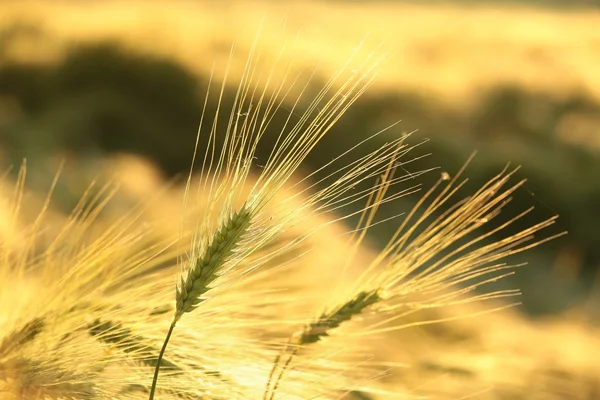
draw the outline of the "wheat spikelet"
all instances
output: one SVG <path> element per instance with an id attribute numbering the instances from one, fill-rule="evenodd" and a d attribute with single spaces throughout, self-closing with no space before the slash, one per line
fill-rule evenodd
<path id="1" fill-rule="evenodd" d="M 201 296 L 209 290 L 211 284 L 218 276 L 219 270 L 230 255 L 239 246 L 239 242 L 251 224 L 251 214 L 244 206 L 242 209 L 232 215 L 219 229 L 215 234 L 211 242 L 203 256 L 198 258 L 195 264 L 181 283 L 177 291 L 176 302 L 175 320 L 178 320 L 185 312 L 189 312 L 196 308 L 203 300 Z"/>
<path id="2" fill-rule="evenodd" d="M 337 328 L 344 322 L 348 321 L 354 316 L 361 314 L 367 308 L 381 300 L 377 291 L 369 291 L 371 292 L 361 291 L 350 300 L 336 309 L 322 314 L 316 322 L 311 322 L 307 328 L 303 331 L 298 341 L 298 345 L 307 345 L 319 341 L 322 337 L 327 336 L 329 330 Z"/>

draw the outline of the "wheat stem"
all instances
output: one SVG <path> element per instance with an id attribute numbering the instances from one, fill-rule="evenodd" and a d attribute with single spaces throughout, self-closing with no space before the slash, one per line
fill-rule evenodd
<path id="1" fill-rule="evenodd" d="M 158 357 L 157 362 L 154 373 L 153 380 L 149 396 L 149 400 L 153 400 L 157 382 L 159 371 L 163 356 L 171 336 L 173 331 L 176 324 L 175 322 L 172 322 L 170 326 L 166 337 Z"/>
<path id="2" fill-rule="evenodd" d="M 278 389 L 284 374 L 289 367 L 294 357 L 298 352 L 298 348 L 297 345 L 289 356 L 284 365 L 283 365 L 279 374 L 274 382 L 270 397 L 269 396 L 268 400 L 275 400 L 275 395 Z M 265 393 L 265 400 L 268 393 L 268 389 Z M 270 386 L 271 381 L 271 377 L 267 385 Z M 273 369 L 273 375 L 276 368 L 276 364 Z"/>

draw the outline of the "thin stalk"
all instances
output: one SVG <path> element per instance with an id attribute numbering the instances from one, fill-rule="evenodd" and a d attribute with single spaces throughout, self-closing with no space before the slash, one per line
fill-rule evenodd
<path id="1" fill-rule="evenodd" d="M 170 339 L 172 333 L 175 326 L 175 322 L 171 323 L 171 324 L 164 342 L 157 360 L 157 364 L 156 365 L 152 384 L 149 397 L 149 400 L 153 400 L 155 391 L 161 363 L 165 350 Z"/>

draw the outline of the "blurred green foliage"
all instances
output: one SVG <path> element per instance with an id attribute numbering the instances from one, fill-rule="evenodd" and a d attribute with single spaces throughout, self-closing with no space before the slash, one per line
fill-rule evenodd
<path id="1" fill-rule="evenodd" d="M 451 173 L 457 171 L 475 149 L 479 154 L 467 174 L 471 182 L 464 193 L 498 173 L 508 161 L 524 167 L 518 175 L 530 178 L 525 188 L 518 191 L 507 211 L 524 209 L 534 204 L 537 210 L 516 225 L 516 229 L 556 214 L 562 216 L 555 232 L 568 229 L 568 236 L 536 249 L 517 261 L 527 259 L 533 266 L 519 271 L 518 284 L 523 290 L 525 308 L 538 313 L 555 311 L 584 297 L 588 283 L 600 265 L 600 215 L 596 209 L 600 204 L 600 156 L 584 146 L 566 143 L 557 132 L 566 117 L 582 113 L 600 113 L 600 105 L 584 96 L 573 96 L 565 100 L 556 100 L 541 94 L 527 92 L 515 87 L 500 87 L 488 93 L 473 111 L 460 114 L 449 109 L 442 102 L 412 93 L 372 93 L 361 98 L 333 129 L 307 160 L 307 168 L 319 166 L 344 149 L 400 119 L 402 124 L 363 146 L 363 153 L 382 144 L 389 136 L 419 128 L 419 132 L 411 141 L 416 144 L 425 137 L 430 139 L 415 155 L 431 152 L 434 156 L 406 165 L 407 170 L 416 171 L 436 165 Z M 0 146 L 10 162 L 17 165 L 24 156 L 44 169 L 44 159 L 58 153 L 69 153 L 84 161 L 112 152 L 133 152 L 149 157 L 158 163 L 168 177 L 188 170 L 208 81 L 197 77 L 172 60 L 128 52 L 113 42 L 76 46 L 56 65 L 18 63 L 5 60 L 0 65 L 0 108 L 4 117 L 0 124 Z M 567 268 L 583 270 L 579 280 L 567 282 L 549 271 L 557 265 L 557 255 L 564 253 L 564 249 L 574 249 L 581 257 L 562 259 Z M 260 165 L 268 157 L 269 139 L 277 135 L 290 114 L 280 109 L 270 125 L 264 147 L 258 150 L 256 164 Z M 376 237 L 388 236 L 395 224 L 391 223 L 378 228 Z M 208 100 L 207 115 L 213 115 L 218 104 L 215 97 Z M 437 172 L 418 180 L 426 185 L 439 177 Z M 225 104 L 231 104 L 235 87 L 225 92 Z M 417 197 L 403 198 L 402 209 L 407 209 Z M 397 208 L 384 210 L 384 217 L 400 212 Z M 226 106 L 221 115 L 230 115 Z"/>
<path id="2" fill-rule="evenodd" d="M 2 139 L 4 146 L 29 152 L 33 149 L 43 149 L 47 152 L 67 148 L 79 154 L 94 151 L 130 151 L 150 156 L 158 161 L 168 173 L 174 173 L 184 168 L 189 161 L 188 154 L 181 150 L 189 148 L 198 120 L 201 107 L 195 78 L 175 63 L 167 60 L 126 53 L 109 42 L 96 45 L 76 47 L 69 52 L 61 63 L 55 66 L 12 64 L 4 65 L 0 72 L 0 87 L 3 95 L 17 100 L 22 117 L 5 127 L 7 133 Z"/>

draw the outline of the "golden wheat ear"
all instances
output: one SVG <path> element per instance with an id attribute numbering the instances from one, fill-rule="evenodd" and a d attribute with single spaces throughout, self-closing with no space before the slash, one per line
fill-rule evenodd
<path id="1" fill-rule="evenodd" d="M 464 182 L 459 180 L 468 164 L 452 179 L 444 172 L 438 182 L 424 194 L 401 224 L 387 245 L 357 277 L 354 285 L 342 287 L 328 299 L 326 310 L 291 337 L 275 360 L 263 396 L 263 400 L 273 400 L 283 381 L 284 375 L 293 368 L 299 368 L 292 363 L 302 349 L 324 340 L 344 324 L 354 325 L 353 331 L 344 330 L 347 336 L 361 338 L 421 325 L 443 322 L 450 319 L 413 319 L 410 315 L 422 310 L 518 295 L 516 290 L 493 291 L 481 294 L 473 293 L 476 288 L 510 275 L 515 266 L 503 262 L 508 257 L 556 238 L 564 234 L 546 235 L 537 240 L 534 235 L 554 224 L 556 216 L 516 232 L 506 229 L 528 213 L 530 209 L 509 217 L 506 221 L 490 225 L 509 202 L 511 196 L 525 181 L 509 184 L 516 170 L 504 171 L 486 183 L 470 197 L 451 203 Z M 372 225 L 379 206 L 386 198 L 385 194 L 393 177 L 394 168 L 385 175 L 377 193 L 369 199 L 371 206 L 366 206 L 356 234 L 350 243 L 349 257 L 353 256 L 367 229 Z M 318 364 L 319 356 L 324 360 L 331 356 L 316 350 L 310 353 L 311 365 Z M 357 344 L 341 335 L 331 339 L 341 341 L 343 348 L 352 348 Z M 360 314 L 362 322 L 352 324 L 351 320 Z M 501 305 L 486 312 L 507 308 Z M 362 379 L 369 379 L 369 372 L 365 371 Z M 353 379 L 360 382 L 360 376 L 353 375 Z M 369 393 L 369 386 L 360 389 Z"/>

